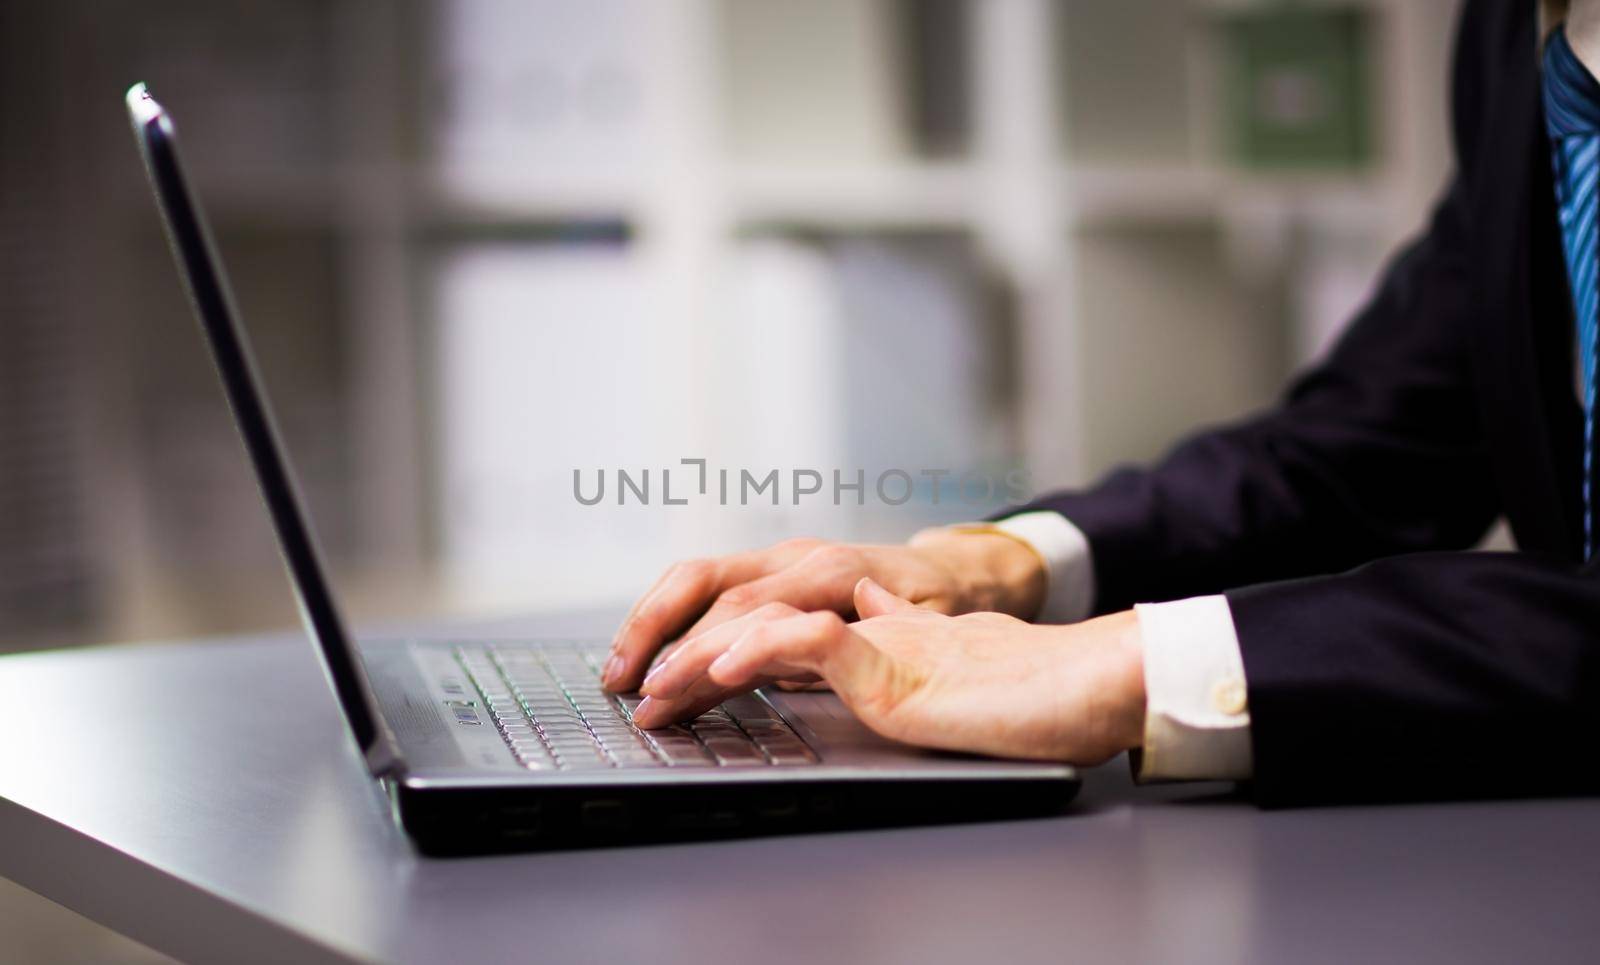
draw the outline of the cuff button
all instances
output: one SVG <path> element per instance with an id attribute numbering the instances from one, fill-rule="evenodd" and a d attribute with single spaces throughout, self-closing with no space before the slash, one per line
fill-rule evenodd
<path id="1" fill-rule="evenodd" d="M 1216 682 L 1212 689 L 1212 703 L 1215 710 L 1228 715 L 1241 715 L 1247 710 L 1247 694 L 1244 682 L 1237 677 L 1229 677 Z"/>

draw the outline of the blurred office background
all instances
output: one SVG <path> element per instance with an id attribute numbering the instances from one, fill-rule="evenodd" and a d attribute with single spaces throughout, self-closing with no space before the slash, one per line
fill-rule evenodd
<path id="1" fill-rule="evenodd" d="M 174 113 L 340 587 L 363 622 L 622 602 L 672 560 L 803 534 L 898 540 L 920 526 L 992 510 L 922 491 L 901 507 L 806 502 L 775 507 L 661 506 L 660 471 L 692 457 L 729 470 L 881 470 L 1028 471 L 1035 485 L 1084 483 L 1119 461 L 1151 458 L 1186 430 L 1260 407 L 1339 329 L 1391 249 L 1420 224 L 1449 164 L 1444 85 L 1455 0 L 803 0 L 5 0 L 0 22 L 0 650 L 292 627 L 295 614 L 269 531 L 155 216 L 121 106 L 122 91 L 143 79 Z M 141 959 L 145 954 L 11 889 L 0 900 L 10 953 L 32 960 Z M 571 474 L 652 470 L 653 506 L 578 505 Z"/>
<path id="2" fill-rule="evenodd" d="M 895 540 L 930 522 L 974 517 L 999 505 L 919 492 L 903 506 L 788 500 L 792 468 L 878 471 L 1028 472 L 1036 486 L 1084 483 L 1119 461 L 1151 458 L 1185 431 L 1265 405 L 1360 302 L 1386 255 L 1420 224 L 1449 164 L 1444 85 L 1456 0 L 1290 3 L 1201 0 L 196 0 L 8 0 L 0 10 L 0 191 L 0 647 L 15 649 L 292 626 L 295 616 L 266 522 L 163 238 L 122 110 L 122 91 L 142 79 L 173 112 L 339 584 L 363 621 L 621 603 L 669 561 L 803 534 Z M 673 467 L 675 496 L 695 478 L 683 459 L 784 476 L 782 506 L 661 505 L 661 469 Z M 615 506 L 615 470 L 652 471 L 652 506 Z M 610 476 L 606 502 L 586 508 L 573 497 L 573 470 Z"/>

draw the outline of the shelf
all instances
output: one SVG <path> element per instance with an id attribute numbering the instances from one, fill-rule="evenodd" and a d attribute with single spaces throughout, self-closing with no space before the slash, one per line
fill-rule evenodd
<path id="1" fill-rule="evenodd" d="M 1363 228 L 1382 221 L 1388 188 L 1377 175 L 1264 174 L 1221 166 L 1195 165 L 1068 165 L 1062 168 L 1067 223 L 1080 226 L 1181 223 L 1209 219 L 1289 212 L 1308 214 L 1336 225 Z"/>
<path id="2" fill-rule="evenodd" d="M 1137 166 L 1068 165 L 1062 169 L 1067 220 L 1072 224 L 1085 225 L 1126 222 L 1151 223 L 1197 220 L 1216 216 L 1220 200 L 1220 188 L 1225 179 L 1217 169 L 1195 165 L 1153 165 Z"/>
<path id="3" fill-rule="evenodd" d="M 979 178 L 972 165 L 959 162 L 909 162 L 852 166 L 743 164 L 731 167 L 724 181 L 731 221 L 737 226 L 778 223 L 840 228 L 942 228 L 971 226 L 977 211 Z"/>
<path id="4" fill-rule="evenodd" d="M 609 172 L 590 173 L 568 169 L 538 172 L 529 169 L 487 165 L 479 167 L 457 167 L 451 170 L 420 169 L 405 176 L 406 193 L 414 215 L 432 225 L 495 226 L 573 221 L 614 220 L 630 221 L 638 219 L 651 186 L 646 178 L 623 178 Z"/>
<path id="5" fill-rule="evenodd" d="M 712 200 L 729 231 L 774 225 L 827 230 L 938 230 L 975 228 L 982 221 L 987 174 L 972 162 L 911 161 L 854 165 L 727 163 L 713 179 Z M 1386 185 L 1376 175 L 1265 174 L 1208 164 L 1066 164 L 1058 168 L 1066 199 L 1061 217 L 1069 225 L 1182 223 L 1223 216 L 1232 211 L 1265 209 L 1309 211 L 1336 221 L 1366 222 L 1382 213 Z M 416 215 L 432 225 L 473 227 L 602 220 L 642 220 L 648 184 L 623 185 L 613 179 L 564 176 L 534 178 L 525 172 L 461 179 L 469 187 L 453 189 L 428 179 L 411 195 Z"/>
<path id="6" fill-rule="evenodd" d="M 620 177 L 613 172 L 541 171 L 497 165 L 450 170 L 408 164 L 374 165 L 345 164 L 329 172 L 314 173 L 266 168 L 225 172 L 200 168 L 195 187 L 213 217 L 222 222 L 359 227 L 379 221 L 410 229 L 509 229 L 565 223 L 618 222 L 637 225 L 648 219 L 652 185 L 647 177 Z M 727 231 L 774 225 L 831 230 L 937 230 L 975 228 L 983 217 L 989 173 L 973 162 L 915 160 L 853 164 L 765 164 L 724 160 L 710 162 L 714 214 Z M 1249 208 L 1304 210 L 1338 223 L 1367 221 L 1381 214 L 1388 186 L 1380 174 L 1262 173 L 1211 163 L 1065 163 L 1058 166 L 1065 224 L 1073 225 L 1186 223 Z M 145 187 L 129 190 L 126 203 L 141 209 L 149 203 Z"/>

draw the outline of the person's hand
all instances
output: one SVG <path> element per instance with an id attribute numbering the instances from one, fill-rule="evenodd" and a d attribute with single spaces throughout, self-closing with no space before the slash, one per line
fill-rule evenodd
<path id="1" fill-rule="evenodd" d="M 803 612 L 776 602 L 690 639 L 655 667 L 641 690 L 647 697 L 634 711 L 634 721 L 642 728 L 660 727 L 698 714 L 732 695 L 776 680 L 815 675 L 826 681 L 867 727 L 887 737 L 930 748 L 1094 765 L 1141 743 L 1145 708 L 1141 641 L 1136 616 L 1130 611 L 1069 626 L 1035 626 L 996 612 L 950 617 L 899 598 L 867 578 L 854 587 L 854 608 L 864 619 L 850 625 L 832 611 Z"/>
<path id="2" fill-rule="evenodd" d="M 992 533 L 928 530 L 906 545 L 856 545 L 797 538 L 762 550 L 676 564 L 635 605 L 618 632 L 601 676 L 611 691 L 626 692 L 638 687 L 654 656 L 674 637 L 689 639 L 775 601 L 805 611 L 830 611 L 845 617 L 853 616 L 853 591 L 860 578 L 870 577 L 899 596 L 944 614 L 994 610 L 1025 619 L 1037 613 L 1046 587 L 1043 563 L 1031 549 L 1011 537 Z"/>

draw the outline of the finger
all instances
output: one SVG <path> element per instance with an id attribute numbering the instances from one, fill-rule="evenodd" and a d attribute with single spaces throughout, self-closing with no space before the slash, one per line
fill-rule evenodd
<path id="1" fill-rule="evenodd" d="M 735 695 L 771 683 L 767 678 L 757 678 L 745 686 L 731 689 L 723 687 L 702 676 L 691 688 L 674 698 L 647 697 L 633 709 L 634 724 L 642 729 L 652 729 L 665 727 L 677 722 L 697 717 Z"/>
<path id="2" fill-rule="evenodd" d="M 836 613 L 814 612 L 755 625 L 709 667 L 705 676 L 716 684 L 731 689 L 751 686 L 752 681 L 771 678 L 788 679 L 803 671 L 818 674 L 868 723 L 877 716 L 876 709 L 896 700 L 894 667 L 890 658 L 862 636 L 852 631 Z"/>
<path id="3" fill-rule="evenodd" d="M 778 689 L 788 692 L 827 691 L 829 688 L 827 683 L 814 675 L 805 675 L 807 676 L 776 681 L 775 685 Z"/>
<path id="4" fill-rule="evenodd" d="M 696 636 L 686 638 L 675 646 L 670 657 L 657 662 L 639 687 L 642 694 L 659 699 L 676 698 L 703 677 L 706 667 L 753 626 L 758 623 L 797 615 L 800 611 L 783 603 L 768 603 L 742 616 L 729 621 Z"/>
<path id="5" fill-rule="evenodd" d="M 854 603 L 858 617 L 863 620 L 906 610 L 918 610 L 917 605 L 892 593 L 868 577 L 863 577 L 854 586 Z"/>
<path id="6" fill-rule="evenodd" d="M 758 551 L 714 560 L 687 561 L 672 566 L 635 605 L 619 630 L 602 673 L 603 684 L 615 691 L 627 691 L 637 685 L 651 659 L 666 641 L 675 635 L 705 610 L 724 588 L 759 576 L 776 563 L 768 558 L 768 551 Z"/>
<path id="7" fill-rule="evenodd" d="M 801 563 L 731 588 L 720 595 L 716 601 L 683 635 L 690 638 L 770 603 L 783 603 L 798 610 L 841 610 L 849 605 L 847 594 L 850 583 L 840 581 L 836 574 Z"/>
<path id="8" fill-rule="evenodd" d="M 672 565 L 633 605 L 613 640 L 610 654 L 601 672 L 602 682 L 613 690 L 633 676 L 637 664 L 644 662 L 658 650 L 671 624 L 682 620 L 681 612 L 696 607 L 696 600 L 710 599 L 717 576 L 710 561 L 690 561 Z"/>

